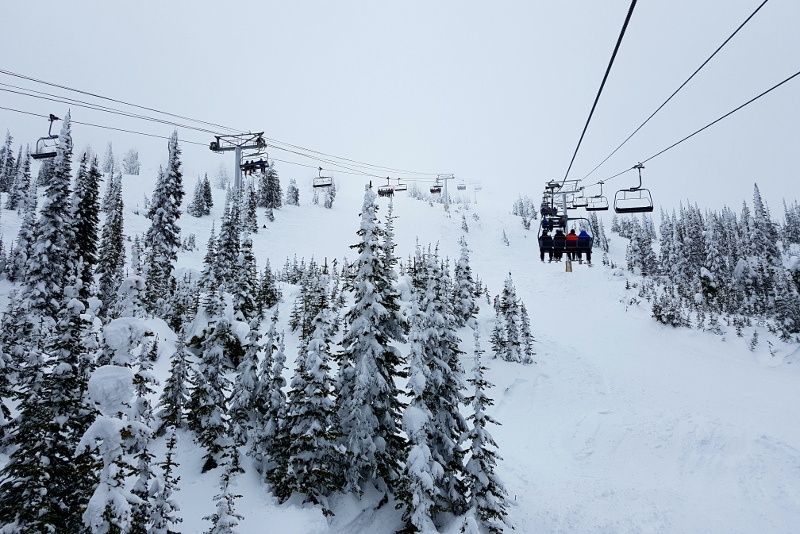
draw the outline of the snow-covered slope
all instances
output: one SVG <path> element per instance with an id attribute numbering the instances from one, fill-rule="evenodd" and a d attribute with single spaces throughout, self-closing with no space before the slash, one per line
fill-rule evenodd
<path id="1" fill-rule="evenodd" d="M 497 295 L 509 272 L 529 312 L 536 341 L 537 363 L 525 366 L 485 357 L 495 405 L 490 412 L 503 426 L 490 428 L 500 448 L 499 476 L 505 481 L 511 502 L 509 518 L 517 532 L 796 532 L 800 521 L 800 375 L 796 345 L 784 345 L 759 328 L 762 341 L 752 353 L 747 342 L 752 332 L 739 339 L 731 329 L 725 336 L 663 326 L 652 320 L 647 302 L 637 304 L 636 289 L 625 290 L 627 273 L 602 266 L 575 265 L 574 273 L 565 273 L 563 264 L 539 263 L 534 230 L 526 231 L 507 206 L 493 205 L 491 189 L 485 185 L 477 204 L 451 206 L 449 210 L 399 194 L 393 199 L 398 256 L 406 258 L 417 244 L 437 246 L 452 261 L 458 258 L 463 213 L 466 217 L 473 272 Z M 353 258 L 364 184 L 355 178 L 341 181 L 332 210 L 311 204 L 311 184 L 301 184 L 301 206 L 284 206 L 271 224 L 260 214 L 262 226 L 252 240 L 260 270 L 268 259 L 275 270 L 288 258 Z M 326 520 L 319 509 L 293 500 L 279 506 L 252 469 L 236 478 L 236 511 L 244 516 L 238 532 L 389 534 L 400 526 L 398 510 L 373 510 L 375 502 L 369 494 L 360 502 L 348 496 L 333 503 L 336 516 Z M 202 453 L 187 434 L 179 435 L 181 532 L 202 532 L 210 525 L 201 518 L 212 513 L 219 475 L 213 471 L 201 476 Z M 199 271 L 214 217 L 218 231 L 225 193 L 216 189 L 212 215 L 197 219 L 184 215 L 179 222 L 185 236 L 194 232 L 200 250 L 180 253 L 178 269 Z M 124 177 L 126 235 L 142 234 L 149 225 L 142 208 L 144 195 L 151 196 L 155 177 Z M 483 299 L 479 319 L 484 349 L 488 349 L 495 311 Z M 4 210 L 0 223 L 7 245 L 16 232 L 16 215 Z M 461 332 L 464 367 L 470 369 L 473 338 L 466 329 Z M 287 321 L 294 293 L 285 288 L 280 325 Z M 611 255 L 619 259 L 624 255 L 624 240 L 614 234 Z M 296 341 L 290 334 L 286 350 L 290 368 L 296 353 Z M 169 364 L 164 354 L 155 368 L 163 383 Z M 380 199 L 379 218 L 386 214 L 388 199 Z M 10 284 L 0 283 L 3 304 Z M 191 192 L 195 181 L 187 176 L 184 188 Z M 767 339 L 772 340 L 774 356 L 768 350 Z M 510 245 L 501 241 L 504 229 Z"/>

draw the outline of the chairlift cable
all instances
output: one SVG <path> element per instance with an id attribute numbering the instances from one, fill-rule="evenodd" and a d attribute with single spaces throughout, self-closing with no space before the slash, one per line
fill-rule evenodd
<path id="1" fill-rule="evenodd" d="M 763 92 L 744 103 L 703 127 L 699 129 L 673 144 L 662 150 L 643 160 L 641 163 L 645 163 L 664 153 L 706 129 L 736 112 L 765 95 L 796 77 L 800 75 L 800 70 L 794 74 Z"/>
<path id="2" fill-rule="evenodd" d="M 585 176 L 580 180 L 583 181 L 592 174 L 609 159 L 637 133 L 680 91 L 692 80 L 694 76 L 710 62 L 714 57 L 756 14 L 769 0 L 764 0 L 736 29 L 693 73 L 648 117 L 619 145 Z"/>
<path id="3" fill-rule="evenodd" d="M 0 91 L 7 92 L 23 96 L 31 97 L 88 109 L 122 116 L 144 120 L 205 133 L 215 134 L 216 132 L 208 129 L 193 127 L 188 125 L 132 113 L 91 103 L 57 95 L 21 88 L 0 82 L 0 86 L 13 87 L 40 94 L 32 94 L 25 92 L 0 87 Z"/>
<path id="4" fill-rule="evenodd" d="M 566 181 L 590 122 L 613 64 L 634 9 L 636 4 L 637 0 L 632 0 L 624 23 L 617 40 L 616 44 L 597 94 L 588 117 L 569 165 L 566 173 L 562 181 L 562 185 Z"/>
<path id="5" fill-rule="evenodd" d="M 177 118 L 182 120 L 186 120 L 234 132 L 238 130 L 225 126 L 164 111 L 139 105 L 93 93 L 46 81 L 2 69 L 0 69 L 0 74 L 11 76 L 62 89 L 75 92 L 96 98 L 145 110 Z"/>
<path id="6" fill-rule="evenodd" d="M 0 69 L 0 74 L 10 76 L 93 97 L 185 120 L 234 132 L 242 132 L 243 130 L 230 127 L 152 108 L 135 104 L 125 101 L 39 79 L 29 76 L 9 71 L 4 69 Z M 264 138 L 273 143 L 287 146 L 307 152 L 341 160 L 360 166 L 365 166 L 384 171 L 406 174 L 417 174 L 425 176 L 434 176 L 439 173 L 429 173 L 404 170 L 376 165 L 333 155 L 274 139 Z M 138 115 L 119 110 L 109 111 L 114 109 L 98 105 L 90 104 L 92 109 L 108 112 L 145 120 L 150 120 L 205 133 L 218 134 L 215 131 Z M 307 157 L 328 163 L 330 162 L 312 156 Z M 65 101 L 52 100 L 61 103 L 71 104 Z M 31 97 L 37 97 L 30 94 L 18 93 Z M 38 97 L 48 100 L 53 99 L 40 96 Z M 28 91 L 39 92 L 29 89 L 24 89 Z M 58 98 L 69 99 L 68 97 L 56 97 Z M 8 92 L 16 92 L 5 89 Z M 79 106 L 82 104 L 72 104 Z M 374 176 L 369 173 L 364 174 Z"/>
<path id="7" fill-rule="evenodd" d="M 800 75 L 800 71 L 797 72 L 754 97 L 706 125 L 660 151 L 641 161 L 640 163 L 643 164 L 659 156 L 694 136 L 726 118 L 769 93 Z M 636 168 L 636 165 L 601 181 L 605 183 L 612 179 L 628 172 Z M 599 181 L 584 187 L 590 187 L 599 184 Z"/>

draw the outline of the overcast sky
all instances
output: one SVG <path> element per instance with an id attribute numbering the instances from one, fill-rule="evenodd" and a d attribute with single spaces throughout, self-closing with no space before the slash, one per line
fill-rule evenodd
<path id="1" fill-rule="evenodd" d="M 380 165 L 425 172 L 455 173 L 458 178 L 477 180 L 498 199 L 524 194 L 539 198 L 545 181 L 563 178 L 630 4 L 629 0 L 370 2 L 157 1 L 115 2 L 9 0 L 3 3 L 0 69 L 245 131 L 264 131 L 266 136 L 307 148 Z M 686 198 L 714 209 L 751 200 L 755 181 L 775 211 L 782 213 L 781 200 L 800 199 L 800 77 L 647 164 L 643 175 L 657 205 L 671 209 Z M 762 1 L 758 0 L 640 0 L 570 176 L 583 178 L 675 90 Z M 634 165 L 800 70 L 800 1 L 771 0 L 695 79 L 615 156 L 585 181 L 590 184 Z M 75 148 L 90 146 L 101 155 L 110 140 L 118 157 L 135 145 L 149 169 L 166 159 L 166 141 L 75 125 Z M 169 136 L 173 127 L 72 106 L 73 120 Z M 216 156 L 204 146 L 183 143 L 183 160 L 190 185 L 199 172 L 215 173 L 220 160 L 232 167 L 232 155 Z M 0 110 L 0 131 L 10 130 L 16 142 L 33 140 L 47 132 L 45 119 Z M 0 91 L 0 106 L 62 117 L 69 106 Z M 0 82 L 84 99 L 80 95 L 0 74 Z M 316 173 L 310 168 L 278 163 L 280 176 L 307 180 Z M 179 127 L 180 139 L 207 144 L 213 136 Z M 269 156 L 317 166 L 317 161 L 273 149 Z M 633 173 L 609 181 L 605 192 L 635 184 Z M 337 173 L 339 181 L 364 182 L 362 178 Z"/>

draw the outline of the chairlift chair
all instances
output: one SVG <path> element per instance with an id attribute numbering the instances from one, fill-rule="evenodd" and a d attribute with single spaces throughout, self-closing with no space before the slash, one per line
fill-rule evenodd
<path id="1" fill-rule="evenodd" d="M 394 191 L 406 191 L 407 189 L 407 184 L 403 183 L 401 183 L 399 177 L 398 180 L 397 178 L 398 182 L 394 187 Z"/>
<path id="2" fill-rule="evenodd" d="M 594 240 L 594 236 L 590 234 L 591 228 L 590 221 L 584 217 L 570 217 L 566 220 L 562 217 L 542 217 L 539 230 L 538 241 L 540 252 L 546 252 L 559 259 L 564 253 L 572 253 L 578 255 L 586 254 L 587 259 L 590 261 Z M 569 226 L 576 227 L 580 230 L 585 230 L 589 235 L 588 239 L 584 238 L 579 238 L 577 242 L 568 242 L 565 236 L 557 236 L 550 234 L 544 238 L 542 237 L 544 229 L 548 231 L 560 229 L 566 234 Z"/>
<path id="3" fill-rule="evenodd" d="M 382 197 L 387 196 L 392 197 L 394 194 L 394 188 L 389 184 L 391 178 L 387 177 L 387 184 L 383 186 L 378 186 L 378 195 Z"/>
<path id="4" fill-rule="evenodd" d="M 587 207 L 588 203 L 588 199 L 583 193 L 583 188 L 581 188 L 581 193 L 573 197 L 572 204 L 574 208 L 583 208 Z"/>
<path id="5" fill-rule="evenodd" d="M 437 178 L 436 182 L 430 187 L 430 193 L 433 194 L 441 194 L 442 188 L 441 184 Z"/>
<path id="6" fill-rule="evenodd" d="M 312 184 L 314 188 L 324 188 L 331 187 L 333 183 L 333 177 L 329 175 L 324 177 L 321 173 L 323 169 L 319 166 L 319 176 L 314 178 L 313 179 L 313 184 Z"/>
<path id="7" fill-rule="evenodd" d="M 640 163 L 633 167 L 638 170 L 639 178 L 639 186 L 620 190 L 615 194 L 614 205 L 615 212 L 620 214 L 633 213 L 647 213 L 652 212 L 654 207 L 651 194 L 649 190 L 641 187 L 642 183 L 641 178 L 641 169 L 645 167 Z"/>
<path id="8" fill-rule="evenodd" d="M 56 148 L 58 135 L 52 134 L 52 126 L 53 122 L 60 119 L 51 113 L 49 117 L 50 125 L 48 131 L 48 136 L 37 139 L 35 152 L 31 153 L 31 157 L 36 160 L 54 158 L 57 153 Z"/>
<path id="9" fill-rule="evenodd" d="M 467 189 L 466 183 L 465 183 L 462 182 L 457 184 L 457 190 L 461 191 Z"/>
<path id="10" fill-rule="evenodd" d="M 257 150 L 246 154 L 242 154 L 240 164 L 240 168 L 244 174 L 251 174 L 257 170 L 264 173 L 269 165 L 268 153 L 262 149 Z"/>
<path id="11" fill-rule="evenodd" d="M 587 204 L 584 209 L 589 212 L 598 211 L 607 211 L 609 208 L 609 204 L 607 198 L 603 194 L 602 190 L 604 181 L 599 182 L 601 188 L 600 190 L 600 194 L 588 197 L 587 198 Z"/>
<path id="12" fill-rule="evenodd" d="M 482 189 L 482 185 L 480 184 L 475 184 L 474 186 L 474 190 L 477 191 L 481 191 Z"/>

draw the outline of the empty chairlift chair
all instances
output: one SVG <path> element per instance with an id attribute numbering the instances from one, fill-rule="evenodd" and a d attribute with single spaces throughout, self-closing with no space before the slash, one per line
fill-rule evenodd
<path id="1" fill-rule="evenodd" d="M 50 159 L 56 157 L 56 149 L 57 141 L 59 136 L 52 133 L 52 126 L 53 122 L 60 119 L 52 114 L 49 117 L 50 125 L 48 131 L 48 136 L 37 139 L 35 152 L 31 153 L 31 157 L 36 160 L 45 159 Z"/>
<path id="2" fill-rule="evenodd" d="M 652 197 L 649 190 L 641 187 L 642 183 L 641 178 L 641 169 L 645 167 L 640 163 L 633 167 L 639 170 L 639 185 L 628 189 L 624 189 L 617 191 L 614 201 L 614 208 L 616 213 L 645 213 L 653 211 L 653 206 Z"/>
<path id="3" fill-rule="evenodd" d="M 333 176 L 323 176 L 321 173 L 323 169 L 319 166 L 319 176 L 314 178 L 312 184 L 314 188 L 326 188 L 332 186 L 333 182 Z"/>
<path id="4" fill-rule="evenodd" d="M 592 196 L 586 197 L 587 203 L 585 207 L 586 211 L 592 212 L 593 211 L 607 211 L 609 207 L 608 199 L 604 196 L 602 190 L 604 181 L 599 182 L 601 188 L 600 190 L 600 194 Z"/>

